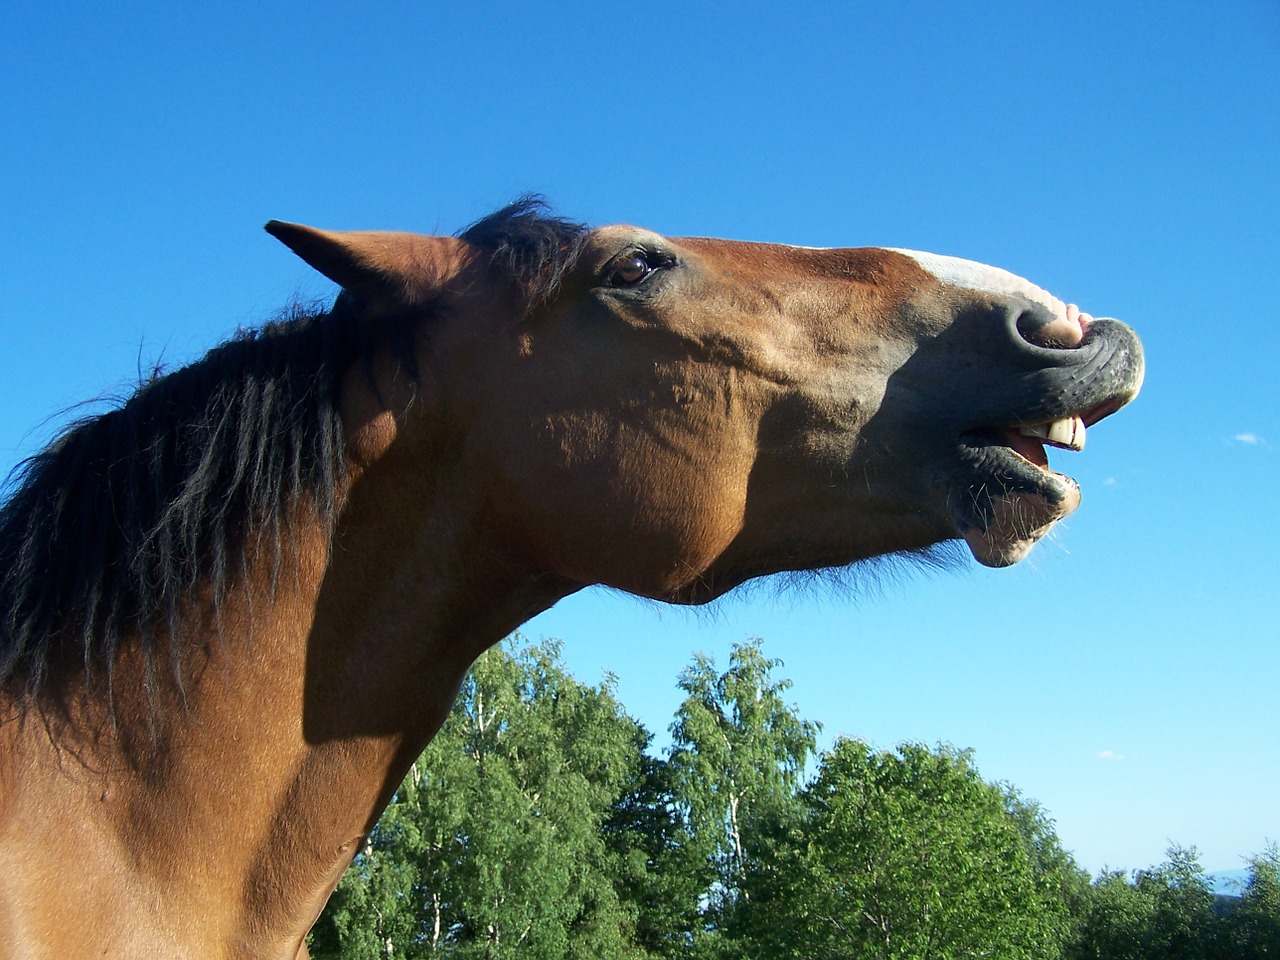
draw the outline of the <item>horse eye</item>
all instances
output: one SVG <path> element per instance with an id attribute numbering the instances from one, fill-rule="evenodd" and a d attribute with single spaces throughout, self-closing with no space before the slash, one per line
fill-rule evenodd
<path id="1" fill-rule="evenodd" d="M 610 283 L 616 286 L 626 286 L 635 284 L 644 279 L 654 269 L 644 254 L 639 252 L 632 252 L 622 257 L 614 263 L 608 278 Z"/>

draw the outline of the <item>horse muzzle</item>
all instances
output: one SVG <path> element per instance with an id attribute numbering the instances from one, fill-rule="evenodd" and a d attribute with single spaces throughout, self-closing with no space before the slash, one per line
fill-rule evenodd
<path id="1" fill-rule="evenodd" d="M 1058 346 L 1064 336 L 1070 339 L 1070 328 L 1051 320 L 1029 328 L 1025 317 L 1013 320 L 1019 371 L 994 392 L 1003 410 L 988 406 L 979 424 L 961 431 L 946 481 L 950 518 L 980 564 L 997 567 L 1016 563 L 1058 521 L 1078 508 L 1081 498 L 1079 485 L 1069 476 L 1050 469 L 1046 446 L 1075 451 L 1083 450 L 1087 429 L 1126 405 L 1139 393 L 1145 371 L 1141 342 L 1129 327 L 1113 319 L 1088 320 L 1081 324 L 1079 342 Z"/>

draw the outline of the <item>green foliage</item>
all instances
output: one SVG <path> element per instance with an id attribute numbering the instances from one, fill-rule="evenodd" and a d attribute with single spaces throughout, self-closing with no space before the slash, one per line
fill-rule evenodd
<path id="1" fill-rule="evenodd" d="M 758 947 L 752 955 L 793 958 L 862 957 L 868 958 L 1055 957 L 1067 927 L 1063 902 L 1051 895 L 1052 886 L 1039 884 L 1028 829 L 1041 839 L 1045 823 L 1024 806 L 1021 820 L 1010 812 L 1008 794 L 980 779 L 967 752 L 905 743 L 894 753 L 875 751 L 863 742 L 842 739 L 824 758 L 816 780 L 802 793 L 805 810 L 798 855 L 775 875 L 787 877 L 785 885 L 769 902 L 766 921 L 756 924 Z"/>
<path id="2" fill-rule="evenodd" d="M 1059 904 L 1062 909 L 1056 912 L 1052 933 L 1055 940 L 1063 944 L 1074 940 L 1090 894 L 1090 881 L 1088 873 L 1079 867 L 1069 853 L 1063 848 L 1055 830 L 1054 822 L 1036 802 L 1022 797 L 1013 786 L 1003 785 L 1006 810 L 1017 826 L 1027 850 L 1037 893 L 1042 901 Z"/>
<path id="3" fill-rule="evenodd" d="M 605 842 L 614 855 L 616 889 L 619 897 L 634 918 L 634 935 L 638 946 L 654 956 L 687 958 L 697 929 L 701 926 L 700 901 L 714 879 L 688 821 L 669 763 L 644 754 L 630 784 L 615 803 L 612 813 L 602 826 Z"/>
<path id="4" fill-rule="evenodd" d="M 806 761 L 816 748 L 818 725 L 801 719 L 783 698 L 791 682 L 773 677 L 781 661 L 764 657 L 759 638 L 733 647 L 727 671 L 719 673 L 710 657 L 698 656 L 678 679 L 685 696 L 671 728 L 673 739 L 670 766 L 680 808 L 687 812 L 693 848 L 704 863 L 704 876 L 712 882 L 705 888 L 703 918 L 691 941 L 700 952 L 715 952 L 714 945 L 703 941 L 717 938 L 734 923 L 733 916 L 746 910 L 751 891 L 746 881 L 754 861 L 798 813 L 796 794 Z"/>
<path id="5" fill-rule="evenodd" d="M 611 684 L 584 686 L 564 672 L 557 643 L 519 649 L 512 643 L 489 652 L 475 664 L 445 725 L 410 771 L 317 924 L 309 943 L 316 960 L 395 958 L 610 960 L 755 958 L 769 960 L 1006 958 L 1010 960 L 1263 960 L 1280 957 L 1280 852 L 1274 844 L 1253 859 L 1240 899 L 1214 897 L 1193 848 L 1172 847 L 1165 863 L 1136 873 L 1104 872 L 1093 884 L 1063 849 L 1045 812 L 1011 787 L 984 782 L 967 751 L 908 743 L 888 752 L 845 738 L 820 758 L 811 782 L 802 782 L 819 730 L 784 701 L 789 684 L 755 639 L 734 649 L 724 673 L 708 657 L 696 657 L 678 681 L 685 695 L 672 725 L 673 746 L 665 759 L 649 754 L 650 736 L 617 702 Z"/>
<path id="6" fill-rule="evenodd" d="M 673 746 L 670 763 L 695 829 L 708 839 L 721 884 L 734 886 L 743 874 L 749 854 L 746 848 L 746 825 L 760 817 L 777 816 L 791 806 L 806 760 L 816 747 L 817 725 L 803 720 L 782 700 L 791 683 L 771 676 L 781 662 L 763 657 L 759 638 L 733 647 L 728 670 L 718 674 L 713 660 L 700 654 L 680 676 L 679 686 L 686 694 L 672 726 Z"/>
<path id="7" fill-rule="evenodd" d="M 1235 900 L 1214 896 L 1194 849 L 1172 845 L 1163 864 L 1137 872 L 1131 882 L 1121 870 L 1104 872 L 1089 890 L 1078 932 L 1063 956 L 1069 960 L 1258 960 L 1280 956 L 1280 857 L 1274 844 L 1250 861 L 1250 875 L 1241 898 Z"/>
<path id="8" fill-rule="evenodd" d="M 341 884 L 313 940 L 313 954 L 357 960 L 376 957 L 541 958 L 640 957 L 629 936 L 632 920 L 613 887 L 617 852 L 606 843 L 601 829 L 621 794 L 634 782 L 647 735 L 621 709 L 608 686 L 589 687 L 576 683 L 560 668 L 558 647 L 552 643 L 513 654 L 504 649 L 489 652 L 473 667 L 448 721 L 406 778 L 364 852 Z"/>
<path id="9" fill-rule="evenodd" d="M 1138 872 L 1135 884 L 1139 891 L 1150 895 L 1154 908 L 1151 927 L 1147 939 L 1148 955 L 1180 960 L 1199 960 L 1216 952 L 1215 919 L 1213 909 L 1214 896 L 1194 848 L 1185 848 L 1174 845 L 1168 851 L 1168 861 L 1154 868 Z"/>
<path id="10" fill-rule="evenodd" d="M 1149 885 L 1142 889 L 1128 881 L 1123 871 L 1105 871 L 1095 882 L 1090 892 L 1082 923 L 1066 955 L 1073 960 L 1142 960 L 1147 956 L 1149 933 L 1154 924 L 1155 912 L 1154 892 Z"/>
<path id="11" fill-rule="evenodd" d="M 1239 960 L 1252 960 L 1256 958 L 1280 958 L 1280 847 L 1273 843 L 1249 860 L 1249 876 L 1244 888 L 1241 902 L 1231 915 L 1230 955 Z"/>

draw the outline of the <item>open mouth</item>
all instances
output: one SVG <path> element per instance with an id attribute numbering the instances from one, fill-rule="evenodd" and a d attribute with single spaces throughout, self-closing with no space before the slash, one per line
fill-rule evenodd
<path id="1" fill-rule="evenodd" d="M 969 432 L 961 437 L 961 453 L 970 477 L 958 502 L 953 502 L 953 516 L 959 532 L 978 561 L 988 566 L 1006 566 L 1021 560 L 1056 522 L 1073 512 L 1080 503 L 1080 487 L 1071 477 L 1050 469 L 1047 447 L 1078 451 L 1083 448 L 1085 437 L 1084 418 L 1074 415 L 1039 424 Z"/>
<path id="2" fill-rule="evenodd" d="M 1057 521 L 1074 512 L 1081 502 L 1080 488 L 1071 477 L 1050 469 L 1047 447 L 1076 452 L 1083 451 L 1088 428 L 1123 407 L 1137 392 L 1142 376 L 1141 353 L 1130 350 L 1119 364 L 1109 363 L 1094 371 L 1093 389 L 1086 388 L 1075 400 L 1081 405 L 1073 410 L 1031 414 L 1002 425 L 967 431 L 960 436 L 960 456 L 968 476 L 961 495 L 952 499 L 952 516 L 958 530 L 977 560 L 987 566 L 1006 566 L 1021 560 Z"/>
<path id="3" fill-rule="evenodd" d="M 1120 408 L 1125 401 L 1115 399 L 1098 405 L 1085 412 L 1072 414 L 1036 424 L 1004 428 L 1001 432 L 1003 444 L 1019 456 L 1047 471 L 1049 464 L 1045 446 L 1076 452 L 1083 451 L 1088 428 Z"/>

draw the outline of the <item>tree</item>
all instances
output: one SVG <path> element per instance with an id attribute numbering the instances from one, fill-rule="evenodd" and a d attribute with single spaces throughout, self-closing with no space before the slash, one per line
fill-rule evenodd
<path id="1" fill-rule="evenodd" d="M 614 855 L 614 881 L 619 897 L 634 919 L 634 935 L 638 946 L 654 955 L 685 960 L 693 947 L 694 933 L 702 925 L 700 902 L 715 880 L 707 860 L 701 853 L 688 822 L 687 807 L 681 801 L 672 767 L 666 760 L 645 754 L 634 772 L 632 782 L 615 803 L 602 828 L 605 842 Z"/>
<path id="2" fill-rule="evenodd" d="M 1280 958 L 1280 847 L 1273 843 L 1249 860 L 1249 873 L 1240 902 L 1228 917 L 1231 956 L 1237 960 L 1261 960 L 1265 958 Z"/>
<path id="3" fill-rule="evenodd" d="M 1025 826 L 1009 810 L 1005 791 L 980 779 L 967 752 L 905 743 L 893 753 L 876 751 L 861 741 L 842 739 L 824 756 L 816 780 L 802 793 L 804 815 L 789 862 L 773 874 L 784 882 L 768 901 L 764 916 L 753 924 L 757 945 L 754 955 L 794 958 L 863 957 L 867 958 L 1056 957 L 1065 926 L 1065 905 L 1039 884 Z"/>
<path id="4" fill-rule="evenodd" d="M 1195 960 L 1226 956 L 1228 921 L 1217 913 L 1214 894 L 1194 849 L 1173 845 L 1167 852 L 1168 860 L 1154 867 L 1136 872 L 1131 883 L 1123 871 L 1104 871 L 1090 888 L 1083 917 L 1074 939 L 1064 954 L 1070 960 Z"/>
<path id="5" fill-rule="evenodd" d="M 1148 956 L 1181 960 L 1201 960 L 1216 953 L 1217 942 L 1213 892 L 1194 847 L 1172 845 L 1167 852 L 1168 859 L 1157 867 L 1137 872 L 1135 886 L 1141 891 L 1149 892 L 1155 905 L 1148 941 Z"/>
<path id="6" fill-rule="evenodd" d="M 551 643 L 512 652 L 508 646 L 488 652 L 473 667 L 447 722 L 406 778 L 363 852 L 338 889 L 313 938 L 313 954 L 355 960 L 377 957 L 538 958 L 639 957 L 631 937 L 633 918 L 618 897 L 613 882 L 615 852 L 605 842 L 601 829 L 618 799 L 635 778 L 647 734 L 623 712 L 607 683 L 593 688 L 576 683 L 560 666 L 558 645 Z"/>
<path id="7" fill-rule="evenodd" d="M 711 658 L 700 654 L 680 676 L 678 685 L 686 694 L 671 728 L 673 739 L 670 764 L 680 805 L 690 824 L 692 844 L 712 881 L 704 893 L 703 929 L 693 931 L 694 946 L 707 950 L 705 930 L 724 930 L 733 925 L 732 914 L 750 893 L 744 882 L 760 846 L 795 817 L 796 793 L 807 759 L 815 749 L 818 725 L 804 720 L 783 700 L 791 682 L 774 678 L 773 672 L 782 662 L 764 657 L 759 638 L 734 646 L 726 672 L 720 674 Z"/>
<path id="8" fill-rule="evenodd" d="M 1086 911 L 1090 892 L 1090 876 L 1062 846 L 1053 821 L 1035 801 L 1022 797 L 1012 785 L 1005 784 L 1001 788 L 1005 798 L 1005 808 L 1017 826 L 1028 852 L 1037 889 L 1042 900 L 1060 904 L 1063 910 L 1055 912 L 1058 922 L 1053 932 L 1056 941 L 1064 946 L 1074 940 Z"/>
<path id="9" fill-rule="evenodd" d="M 1145 960 L 1149 955 L 1150 933 L 1155 921 L 1156 907 L 1155 892 L 1150 885 L 1141 888 L 1129 882 L 1126 871 L 1104 870 L 1091 887 L 1083 917 L 1073 941 L 1064 953 L 1068 960 Z"/>

